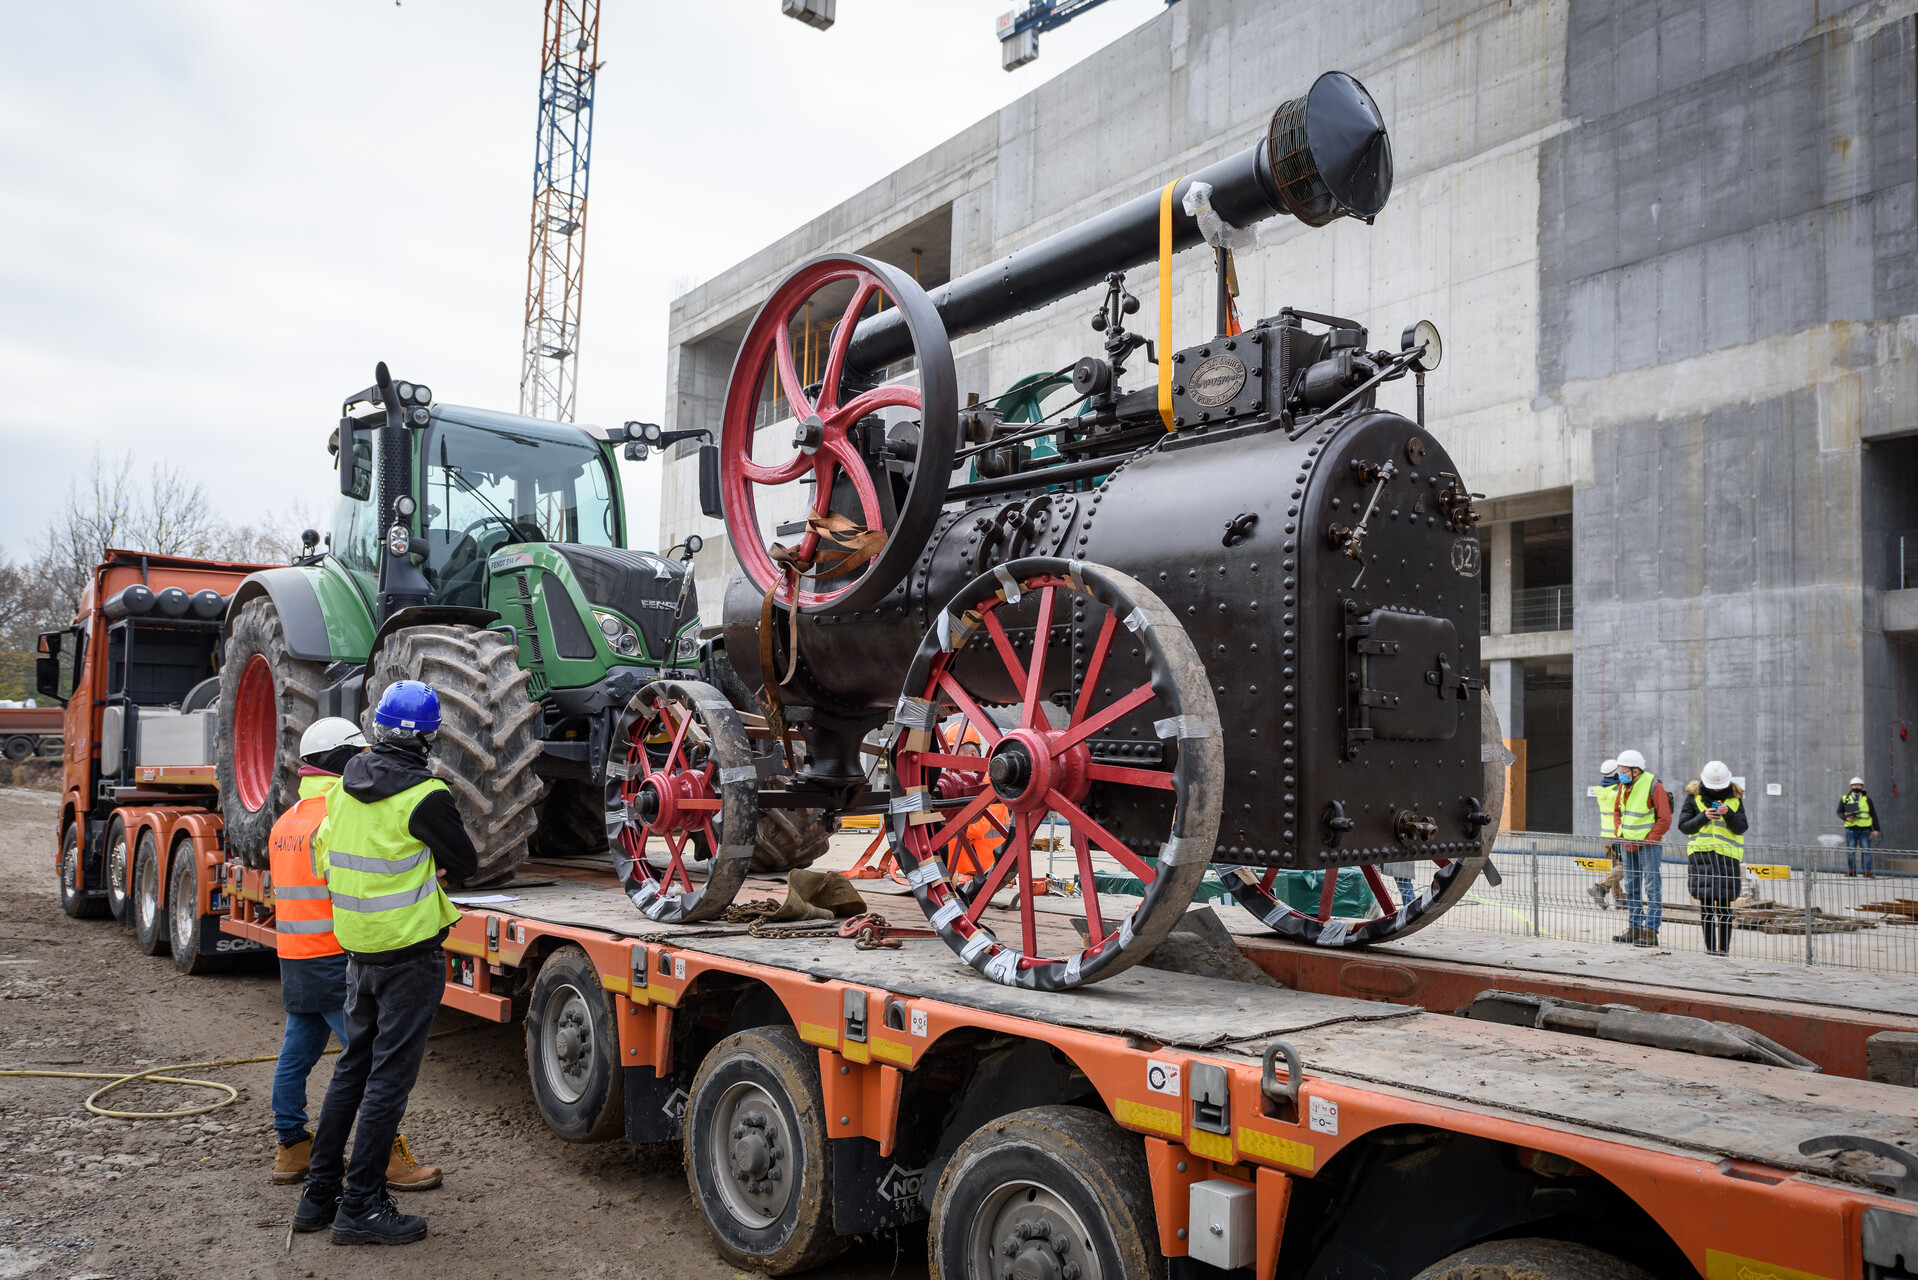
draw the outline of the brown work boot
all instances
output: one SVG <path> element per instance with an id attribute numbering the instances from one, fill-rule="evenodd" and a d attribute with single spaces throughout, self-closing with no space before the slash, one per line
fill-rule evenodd
<path id="1" fill-rule="evenodd" d="M 300 1183 L 304 1178 L 309 1166 L 311 1139 L 303 1139 L 292 1145 L 279 1145 L 272 1174 L 272 1185 L 290 1185 Z"/>
<path id="2" fill-rule="evenodd" d="M 1659 945 L 1657 932 L 1649 928 L 1641 928 L 1635 931 L 1634 945 L 1641 947 L 1654 948 Z"/>
<path id="3" fill-rule="evenodd" d="M 386 1174 L 387 1188 L 400 1191 L 418 1191 L 440 1187 L 442 1181 L 442 1170 L 438 1167 L 421 1165 L 413 1156 L 404 1135 L 398 1135 L 395 1139 Z"/>

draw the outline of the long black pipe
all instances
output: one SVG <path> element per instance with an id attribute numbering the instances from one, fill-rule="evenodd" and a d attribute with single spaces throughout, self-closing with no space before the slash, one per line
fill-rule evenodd
<path id="1" fill-rule="evenodd" d="M 1172 229 L 1175 250 L 1203 242 L 1196 219 L 1185 213 L 1183 199 L 1192 181 L 1210 183 L 1212 208 L 1232 227 L 1244 227 L 1281 213 L 1302 213 L 1314 226 L 1343 214 L 1370 218 L 1383 206 L 1391 186 L 1391 159 L 1382 118 L 1361 84 L 1340 72 L 1321 76 L 1307 97 L 1281 106 L 1256 144 L 1181 180 L 1173 192 Z M 931 290 L 930 297 L 950 337 L 974 332 L 1102 282 L 1107 274 L 1156 259 L 1159 249 L 1161 192 L 1154 190 Z M 909 355 L 913 349 L 902 315 L 895 307 L 860 323 L 849 350 L 849 363 L 858 370 L 875 370 Z M 1322 201 L 1307 210 L 1288 208 L 1273 170 L 1278 164 L 1296 200 L 1312 190 Z M 1311 143 L 1308 155 L 1299 150 L 1301 124 Z M 1299 176 L 1300 160 L 1311 176 Z"/>

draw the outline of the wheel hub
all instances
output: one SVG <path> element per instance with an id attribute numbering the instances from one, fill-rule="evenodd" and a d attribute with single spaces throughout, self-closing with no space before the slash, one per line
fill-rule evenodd
<path id="1" fill-rule="evenodd" d="M 1020 1218 L 999 1243 L 999 1254 L 1009 1260 L 1000 1272 L 1000 1280 L 1078 1280 L 1082 1270 L 1078 1263 L 1067 1258 L 1072 1246 L 1071 1237 L 1061 1234 L 1055 1238 L 1052 1223 L 1044 1218 Z"/>
<path id="2" fill-rule="evenodd" d="M 823 420 L 816 414 L 812 414 L 796 424 L 793 439 L 794 446 L 802 452 L 808 454 L 815 454 L 824 442 L 825 430 Z"/>
<path id="3" fill-rule="evenodd" d="M 1022 797 L 1030 787 L 1033 771 L 1033 760 L 1026 745 L 1008 737 L 994 753 L 989 763 L 989 775 L 995 791 L 1006 801 L 1015 801 Z"/>
<path id="4" fill-rule="evenodd" d="M 749 1111 L 740 1115 L 730 1134 L 729 1163 L 733 1178 L 742 1185 L 748 1195 L 756 1197 L 772 1197 L 784 1179 L 785 1172 L 781 1162 L 785 1153 L 778 1143 L 777 1134 L 772 1130 L 769 1117 L 760 1111 Z"/>

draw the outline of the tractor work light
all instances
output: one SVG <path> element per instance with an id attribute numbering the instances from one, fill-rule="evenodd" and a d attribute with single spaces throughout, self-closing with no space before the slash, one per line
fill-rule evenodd
<path id="1" fill-rule="evenodd" d="M 395 502 L 395 511 L 402 517 L 411 517 L 416 509 L 414 501 L 410 496 L 402 495 Z"/>
<path id="2" fill-rule="evenodd" d="M 399 399 L 403 402 L 410 401 L 413 397 L 413 384 L 402 382 L 397 385 L 396 389 Z"/>
<path id="3" fill-rule="evenodd" d="M 416 384 L 413 389 L 413 399 L 420 405 L 430 404 L 432 397 L 430 388 Z"/>
<path id="4" fill-rule="evenodd" d="M 410 534 L 405 525 L 396 523 L 388 531 L 385 542 L 387 553 L 396 558 L 405 556 L 409 549 Z"/>

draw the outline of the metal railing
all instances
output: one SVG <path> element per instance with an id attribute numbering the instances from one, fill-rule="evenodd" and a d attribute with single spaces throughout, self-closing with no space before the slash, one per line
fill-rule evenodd
<path id="1" fill-rule="evenodd" d="M 1573 588 L 1569 585 L 1517 589 L 1512 592 L 1512 632 L 1566 631 L 1573 627 Z"/>
<path id="2" fill-rule="evenodd" d="M 1739 959 L 1918 974 L 1918 851 L 1871 849 L 1869 874 L 1855 851 L 1849 875 L 1845 848 L 1748 844 L 1738 893 L 1732 904 L 1731 957 Z M 1433 923 L 1431 930 L 1477 931 L 1587 943 L 1610 942 L 1626 931 L 1632 915 L 1623 882 L 1612 887 L 1611 841 L 1551 833 L 1503 832 L 1494 845 L 1493 859 L 1503 879 L 1497 887 L 1482 878 L 1462 902 Z M 1689 893 L 1684 836 L 1674 831 L 1661 846 L 1658 946 L 1660 950 L 1705 953 L 1700 905 Z M 1433 872 L 1428 865 L 1417 878 L 1422 886 Z M 1641 886 L 1641 920 L 1649 906 Z"/>
<path id="3" fill-rule="evenodd" d="M 1899 532 L 1893 535 L 1891 549 L 1892 588 L 1900 590 L 1918 588 L 1918 530 Z"/>

